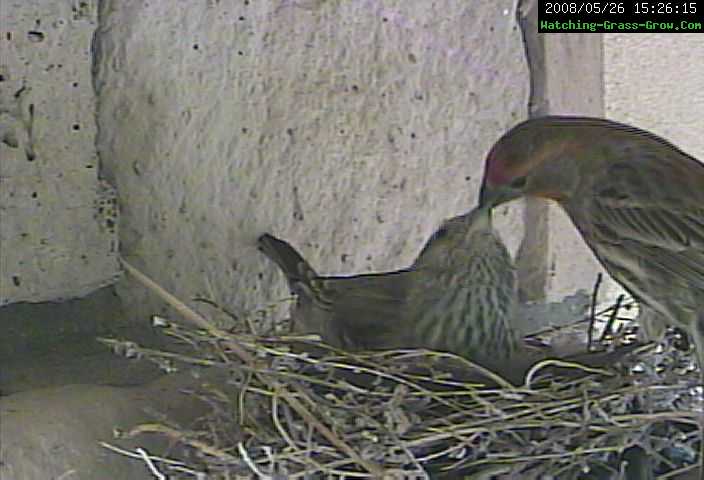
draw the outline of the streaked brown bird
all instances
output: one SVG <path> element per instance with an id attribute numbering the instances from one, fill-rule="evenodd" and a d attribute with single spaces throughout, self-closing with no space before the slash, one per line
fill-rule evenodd
<path id="1" fill-rule="evenodd" d="M 477 209 L 467 214 L 446 220 L 427 242 L 414 263 L 406 269 L 392 272 L 347 276 L 320 277 L 296 250 L 287 243 L 268 234 L 261 235 L 258 242 L 259 249 L 281 268 L 292 290 L 298 297 L 292 316 L 297 332 L 318 333 L 327 344 L 350 351 L 404 348 L 422 348 L 455 353 L 492 368 L 496 362 L 508 358 L 514 351 L 517 342 L 510 323 L 516 304 L 516 284 L 514 268 L 508 251 L 492 228 L 489 210 Z"/>
<path id="2" fill-rule="evenodd" d="M 488 154 L 480 196 L 480 205 L 490 208 L 522 196 L 531 196 L 554 200 L 564 209 L 588 245 L 611 276 L 633 295 L 645 309 L 646 328 L 656 336 L 667 323 L 685 329 L 694 340 L 700 365 L 704 372 L 704 165 L 663 138 L 632 126 L 597 118 L 551 116 L 528 120 L 514 127 L 498 140 Z"/>

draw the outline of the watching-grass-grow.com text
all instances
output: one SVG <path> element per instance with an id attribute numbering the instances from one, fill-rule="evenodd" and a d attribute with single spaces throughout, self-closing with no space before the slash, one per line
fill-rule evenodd
<path id="1" fill-rule="evenodd" d="M 655 22 L 651 21 L 639 22 L 613 22 L 609 21 L 597 22 L 583 22 L 578 20 L 556 21 L 549 21 L 541 20 L 539 23 L 540 31 L 590 31 L 590 32 L 603 31 L 704 31 L 704 28 L 701 22 L 691 22 L 687 21 L 673 22 Z"/>

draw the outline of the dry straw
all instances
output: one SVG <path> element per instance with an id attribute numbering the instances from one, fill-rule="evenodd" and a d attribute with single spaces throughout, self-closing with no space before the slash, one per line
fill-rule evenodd
<path id="1" fill-rule="evenodd" d="M 123 262 L 127 271 L 179 311 L 195 328 L 166 324 L 164 331 L 191 346 L 186 353 L 151 350 L 113 338 L 101 341 L 172 369 L 217 369 L 228 379 L 221 385 L 190 392 L 206 402 L 210 413 L 188 429 L 165 421 L 139 425 L 127 434 L 135 437 L 146 432 L 161 434 L 187 448 L 189 462 L 133 454 L 156 472 L 174 478 L 234 479 L 359 478 L 587 479 L 629 478 L 638 462 L 650 463 L 663 479 L 695 469 L 701 417 L 701 391 L 689 357 L 675 348 L 645 348 L 624 356 L 609 370 L 558 360 L 544 360 L 526 372 L 520 387 L 477 365 L 449 354 L 417 350 L 348 354 L 302 337 L 269 337 L 223 332 L 128 264 Z"/>

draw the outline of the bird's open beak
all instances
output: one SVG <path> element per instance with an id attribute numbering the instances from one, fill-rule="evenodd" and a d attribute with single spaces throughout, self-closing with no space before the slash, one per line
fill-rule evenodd
<path id="1" fill-rule="evenodd" d="M 487 182 L 484 182 L 481 187 L 479 197 L 479 206 L 483 208 L 489 208 L 489 209 L 517 198 L 521 196 L 521 192 L 508 186 L 489 186 Z"/>

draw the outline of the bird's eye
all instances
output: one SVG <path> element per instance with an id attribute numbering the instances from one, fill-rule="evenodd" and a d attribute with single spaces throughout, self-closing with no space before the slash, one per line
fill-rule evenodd
<path id="1" fill-rule="evenodd" d="M 517 189 L 521 189 L 525 187 L 527 182 L 527 179 L 524 175 L 513 180 L 510 184 L 511 187 Z"/>

